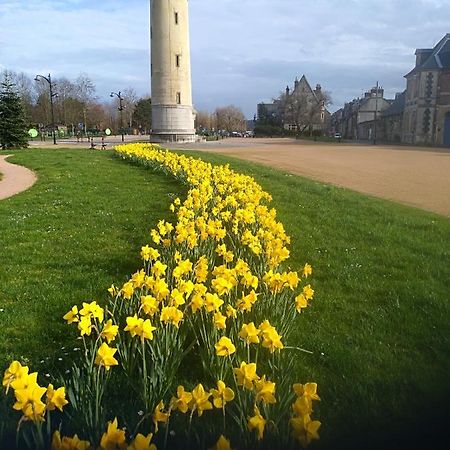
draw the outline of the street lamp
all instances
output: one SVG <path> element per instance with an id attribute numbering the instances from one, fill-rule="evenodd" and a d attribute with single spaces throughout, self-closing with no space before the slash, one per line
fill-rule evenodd
<path id="1" fill-rule="evenodd" d="M 123 108 L 124 110 L 123 103 L 122 103 L 124 99 L 121 95 L 121 91 L 117 92 L 119 93 L 111 92 L 110 97 L 112 97 L 117 96 L 117 97 L 119 100 L 119 105 L 118 110 L 120 113 L 120 122 L 121 134 L 122 142 L 124 142 L 123 120 Z"/>
<path id="2" fill-rule="evenodd" d="M 51 80 L 51 76 L 52 75 L 48 74 L 48 77 L 41 75 L 36 75 L 35 79 L 34 80 L 38 82 L 40 78 L 44 80 L 49 84 L 50 94 L 51 116 L 52 120 L 52 126 L 53 142 L 55 146 L 56 144 L 55 122 L 54 115 L 54 111 L 53 98 L 57 96 L 57 94 L 53 92 L 53 85 Z"/>

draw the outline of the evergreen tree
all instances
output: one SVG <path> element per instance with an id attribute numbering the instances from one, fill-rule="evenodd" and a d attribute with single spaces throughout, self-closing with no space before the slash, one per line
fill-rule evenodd
<path id="1" fill-rule="evenodd" d="M 16 91 L 9 75 L 6 73 L 3 80 L 0 84 L 0 146 L 2 149 L 11 148 L 26 148 L 28 144 L 27 124 L 25 118 L 25 112 L 20 97 Z"/>

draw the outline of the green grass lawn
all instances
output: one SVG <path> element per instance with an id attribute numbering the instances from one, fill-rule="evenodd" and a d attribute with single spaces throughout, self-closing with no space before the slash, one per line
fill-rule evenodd
<path id="1" fill-rule="evenodd" d="M 216 163 L 229 162 L 235 170 L 251 174 L 274 198 L 273 204 L 292 239 L 290 264 L 295 270 L 308 261 L 314 268 L 312 283 L 317 292 L 312 305 L 299 319 L 295 345 L 312 350 L 314 355 L 297 354 L 298 381 L 318 381 L 320 396 L 321 441 L 310 448 L 405 448 L 437 448 L 448 419 L 450 358 L 449 332 L 450 262 L 450 221 L 446 218 L 234 159 L 198 153 L 203 159 Z M 110 152 L 70 150 L 33 150 L 18 152 L 10 161 L 22 164 L 36 171 L 40 179 L 32 189 L 0 203 L 0 368 L 4 367 L 12 358 L 28 358 L 37 368 L 49 366 L 44 357 L 67 356 L 59 349 L 75 345 L 60 318 L 69 307 L 84 300 L 101 298 L 111 282 L 119 283 L 140 266 L 139 247 L 148 241 L 148 230 L 161 218 L 166 217 L 171 194 L 182 195 L 184 188 L 166 177 L 113 158 Z"/>

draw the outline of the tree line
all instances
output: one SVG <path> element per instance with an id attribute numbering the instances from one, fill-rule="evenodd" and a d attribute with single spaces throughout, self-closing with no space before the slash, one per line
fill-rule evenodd
<path id="1" fill-rule="evenodd" d="M 120 134 L 122 130 L 126 133 L 131 133 L 135 130 L 143 135 L 151 132 L 151 98 L 147 97 L 139 98 L 134 88 L 128 87 L 121 92 L 123 111 L 119 111 L 119 99 L 113 95 L 110 101 L 103 101 L 99 100 L 94 82 L 87 74 L 82 73 L 78 77 L 71 79 L 64 77 L 52 78 L 54 121 L 58 129 L 63 129 L 70 135 L 94 134 L 109 128 L 116 134 Z M 14 94 L 19 98 L 23 113 L 22 121 L 26 129 L 35 128 L 42 133 L 51 133 L 53 128 L 49 83 L 41 77 L 34 79 L 24 73 L 20 73 L 4 70 L 0 75 L 0 83 L 6 83 L 8 96 Z M 247 128 L 246 119 L 242 110 L 234 105 L 216 108 L 212 113 L 205 111 L 196 111 L 195 126 L 199 134 L 216 134 L 222 132 L 244 132 Z"/>
<path id="2" fill-rule="evenodd" d="M 62 77 L 52 79 L 55 125 L 67 127 L 67 132 L 72 134 L 97 132 L 109 128 L 118 134 L 122 125 L 126 129 L 136 128 L 143 133 L 148 133 L 151 128 L 151 99 L 147 97 L 139 98 L 133 88 L 129 87 L 121 92 L 123 102 L 122 122 L 118 108 L 118 98 L 114 97 L 108 102 L 100 101 L 97 94 L 95 84 L 87 74 L 80 74 L 77 78 L 73 79 Z M 27 124 L 31 127 L 35 127 L 41 130 L 51 130 L 52 125 L 49 84 L 41 78 L 37 81 L 26 74 L 5 70 L 0 75 L 0 80 L 5 82 L 6 78 L 19 96 L 23 107 Z"/>

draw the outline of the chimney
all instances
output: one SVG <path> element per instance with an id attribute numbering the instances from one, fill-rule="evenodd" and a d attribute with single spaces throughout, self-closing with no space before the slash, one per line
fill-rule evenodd
<path id="1" fill-rule="evenodd" d="M 321 92 L 321 86 L 322 85 L 318 84 L 316 86 L 316 92 L 319 93 Z"/>
<path id="2" fill-rule="evenodd" d="M 286 88 L 286 94 L 288 97 L 290 93 L 290 89 L 288 85 Z"/>
<path id="3" fill-rule="evenodd" d="M 294 83 L 295 88 L 294 86 L 294 88 L 295 90 L 298 86 L 299 82 L 297 76 Z"/>

